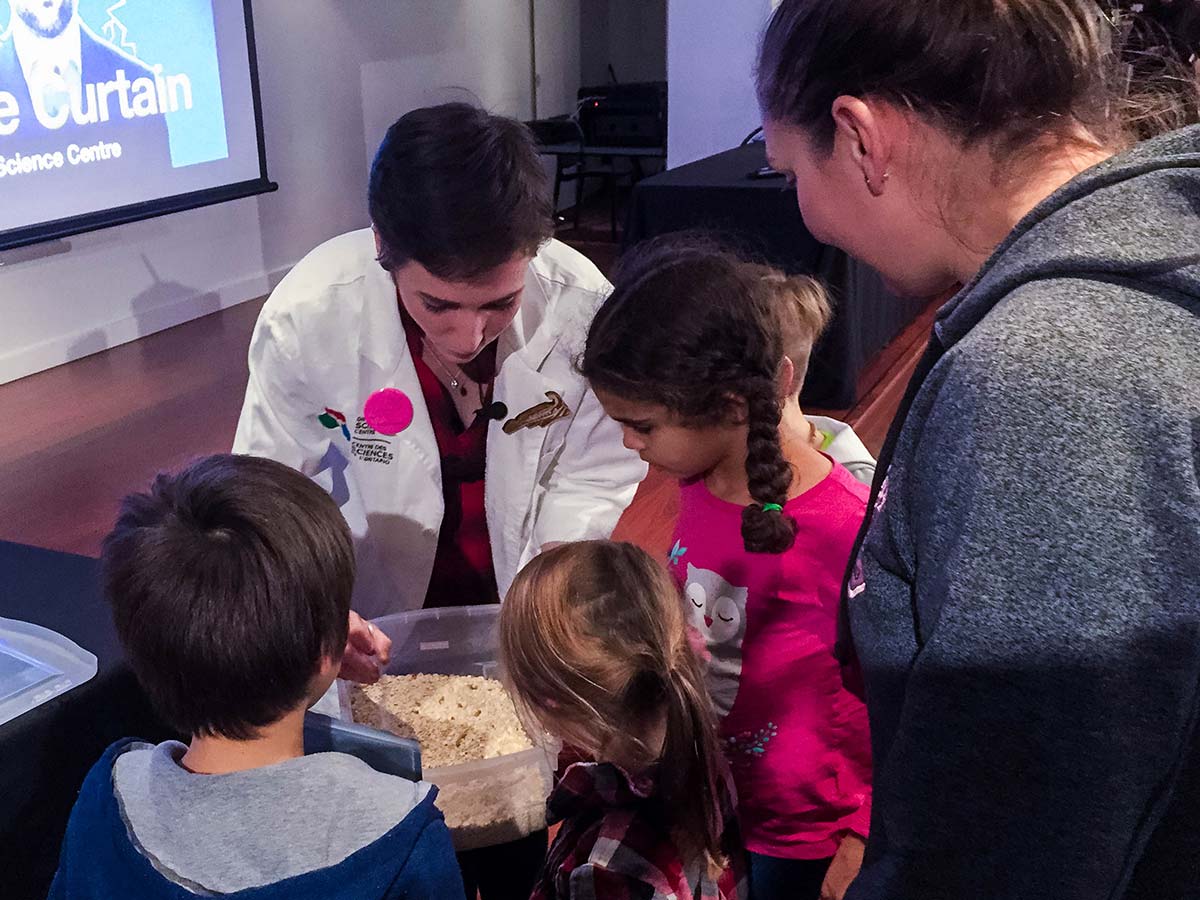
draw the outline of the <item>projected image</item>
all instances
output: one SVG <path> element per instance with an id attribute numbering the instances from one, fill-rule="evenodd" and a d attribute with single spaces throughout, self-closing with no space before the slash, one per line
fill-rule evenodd
<path id="1" fill-rule="evenodd" d="M 0 247 L 6 231 L 258 179 L 266 182 L 260 161 L 243 2 L 231 0 L 0 0 Z"/>

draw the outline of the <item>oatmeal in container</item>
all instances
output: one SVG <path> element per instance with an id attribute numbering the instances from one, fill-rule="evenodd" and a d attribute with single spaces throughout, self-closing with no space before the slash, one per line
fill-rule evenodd
<path id="1" fill-rule="evenodd" d="M 545 801 L 551 790 L 557 748 L 543 734 L 531 734 L 499 679 L 497 631 L 499 608 L 496 604 L 403 612 L 372 620 L 372 624 L 392 640 L 391 659 L 379 684 L 364 686 L 338 681 L 339 718 L 415 740 L 421 745 L 423 778 L 439 788 L 438 802 L 459 852 L 514 841 L 546 827 Z"/>

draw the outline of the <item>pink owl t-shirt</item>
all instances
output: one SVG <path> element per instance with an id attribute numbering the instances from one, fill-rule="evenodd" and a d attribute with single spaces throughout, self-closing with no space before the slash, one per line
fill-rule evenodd
<path id="1" fill-rule="evenodd" d="M 868 836 L 871 764 L 867 715 L 863 703 L 846 689 L 834 651 L 841 583 L 868 498 L 868 489 L 836 461 L 828 477 L 784 507 L 799 526 L 794 546 L 782 554 L 747 553 L 741 538 L 741 507 L 716 498 L 700 480 L 682 483 L 680 513 L 668 565 L 683 591 L 693 627 L 703 636 L 708 652 L 707 681 L 720 721 L 720 735 L 735 779 L 740 819 L 748 851 L 779 858 L 818 859 L 833 856 L 845 831 Z"/>

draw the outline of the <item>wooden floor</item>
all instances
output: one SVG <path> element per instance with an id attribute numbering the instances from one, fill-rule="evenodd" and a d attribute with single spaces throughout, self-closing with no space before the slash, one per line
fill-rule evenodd
<path id="1" fill-rule="evenodd" d="M 120 496 L 145 487 L 156 472 L 182 465 L 191 459 L 230 448 L 247 379 L 246 350 L 262 300 L 246 303 L 148 337 L 0 387 L 0 409 L 8 426 L 0 431 L 0 539 L 98 556 L 100 540 L 110 527 Z"/>
<path id="2" fill-rule="evenodd" d="M 196 457 L 230 449 L 247 378 L 246 349 L 262 299 L 238 306 L 75 362 L 0 387 L 0 405 L 5 426 L 0 432 L 0 539 L 95 556 L 111 524 L 120 496 L 145 487 L 157 471 L 175 468 Z M 826 411 L 851 422 L 872 451 L 877 453 L 929 330 L 933 307 L 872 362 L 860 380 L 860 401 L 853 409 Z M 617 536 L 641 544 L 653 552 L 666 552 L 677 506 L 676 486 L 668 479 L 652 472 L 619 525 Z M 596 235 L 563 234 L 608 271 L 617 248 Z"/>

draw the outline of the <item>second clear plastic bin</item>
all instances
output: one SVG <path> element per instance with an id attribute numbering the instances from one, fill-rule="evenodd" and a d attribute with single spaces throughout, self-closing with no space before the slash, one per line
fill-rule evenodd
<path id="1" fill-rule="evenodd" d="M 487 760 L 425 769 L 423 778 L 439 787 L 438 805 L 444 813 L 457 850 L 475 849 L 518 839 L 546 827 L 545 802 L 552 788 L 555 747 L 537 735 L 532 749 Z M 390 615 L 372 620 L 372 624 L 392 640 L 391 659 L 385 675 L 421 674 L 470 675 L 498 678 L 498 604 L 415 611 Z M 339 717 L 352 722 L 348 683 L 338 681 Z"/>

